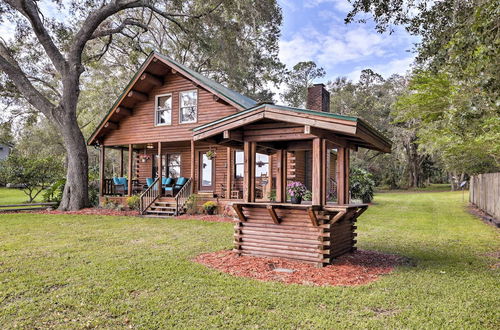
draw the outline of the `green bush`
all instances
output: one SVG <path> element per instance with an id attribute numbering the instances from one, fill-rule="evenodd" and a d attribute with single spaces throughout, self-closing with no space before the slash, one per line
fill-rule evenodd
<path id="1" fill-rule="evenodd" d="M 197 214 L 198 212 L 198 196 L 195 194 L 191 194 L 193 195 L 190 195 L 185 204 L 186 212 L 188 214 Z"/>
<path id="2" fill-rule="evenodd" d="M 140 205 L 140 198 L 138 195 L 134 195 L 127 198 L 126 203 L 128 207 L 132 210 L 138 210 Z"/>
<path id="3" fill-rule="evenodd" d="M 367 171 L 363 169 L 357 168 L 351 168 L 349 180 L 350 180 L 350 190 L 352 199 L 360 199 L 364 203 L 370 203 L 373 199 L 375 183 L 372 174 Z"/>
<path id="4" fill-rule="evenodd" d="M 91 207 L 97 207 L 99 204 L 99 182 L 94 180 L 93 180 L 89 182 L 88 191 L 89 199 L 89 203 Z"/>
<path id="5" fill-rule="evenodd" d="M 305 195 L 304 193 L 303 200 L 306 201 L 311 201 L 312 199 L 312 192 L 310 190 L 306 190 Z"/>
<path id="6" fill-rule="evenodd" d="M 66 179 L 64 178 L 58 180 L 43 191 L 42 196 L 43 203 L 44 202 L 55 202 L 59 205 L 62 199 L 63 194 L 66 181 Z"/>

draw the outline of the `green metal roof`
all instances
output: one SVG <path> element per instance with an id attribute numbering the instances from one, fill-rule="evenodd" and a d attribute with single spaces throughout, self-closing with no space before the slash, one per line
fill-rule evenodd
<path id="1" fill-rule="evenodd" d="M 236 103 L 245 109 L 253 107 L 258 103 L 256 101 L 248 97 L 228 88 L 217 82 L 204 76 L 201 74 L 171 59 L 159 53 L 154 52 L 157 56 L 181 69 L 186 75 L 191 76 L 199 81 L 204 85 L 212 89 L 226 97 L 232 101 Z"/>
<path id="2" fill-rule="evenodd" d="M 228 120 L 247 113 L 261 108 L 263 107 L 274 108 L 282 110 L 315 115 L 331 118 L 346 120 L 355 122 L 359 121 L 357 117 L 347 116 L 328 112 L 324 112 L 306 109 L 290 107 L 281 105 L 267 104 L 261 104 L 257 106 L 222 118 L 206 124 L 200 126 L 193 129 L 195 131 L 197 131 Z"/>

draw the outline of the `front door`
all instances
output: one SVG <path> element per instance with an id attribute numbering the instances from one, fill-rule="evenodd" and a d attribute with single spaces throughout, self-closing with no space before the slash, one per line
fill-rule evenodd
<path id="1" fill-rule="evenodd" d="M 199 191 L 214 191 L 214 186 L 215 182 L 214 178 L 215 168 L 214 159 L 208 158 L 206 152 L 200 152 L 199 158 L 200 160 L 199 164 L 200 164 L 199 174 L 200 178 L 199 183 Z"/>

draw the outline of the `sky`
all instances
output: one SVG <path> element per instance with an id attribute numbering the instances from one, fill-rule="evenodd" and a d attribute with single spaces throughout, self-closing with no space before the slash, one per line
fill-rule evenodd
<path id="1" fill-rule="evenodd" d="M 325 82 L 339 76 L 345 76 L 354 81 L 358 81 L 361 70 L 369 68 L 385 77 L 395 73 L 404 74 L 409 68 L 415 56 L 411 51 L 417 38 L 408 34 L 403 28 L 397 27 L 392 34 L 386 33 L 380 34 L 375 31 L 373 22 L 344 24 L 344 19 L 351 8 L 351 4 L 346 0 L 277 0 L 282 8 L 284 21 L 280 43 L 280 60 L 290 67 L 298 62 L 311 60 L 326 70 Z"/>

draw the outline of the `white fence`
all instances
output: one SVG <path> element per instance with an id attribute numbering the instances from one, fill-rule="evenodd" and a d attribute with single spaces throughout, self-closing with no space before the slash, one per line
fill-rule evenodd
<path id="1" fill-rule="evenodd" d="M 500 173 L 488 173 L 486 174 L 481 174 L 471 177 L 470 184 L 470 202 L 482 210 L 499 220 L 500 220 Z"/>

